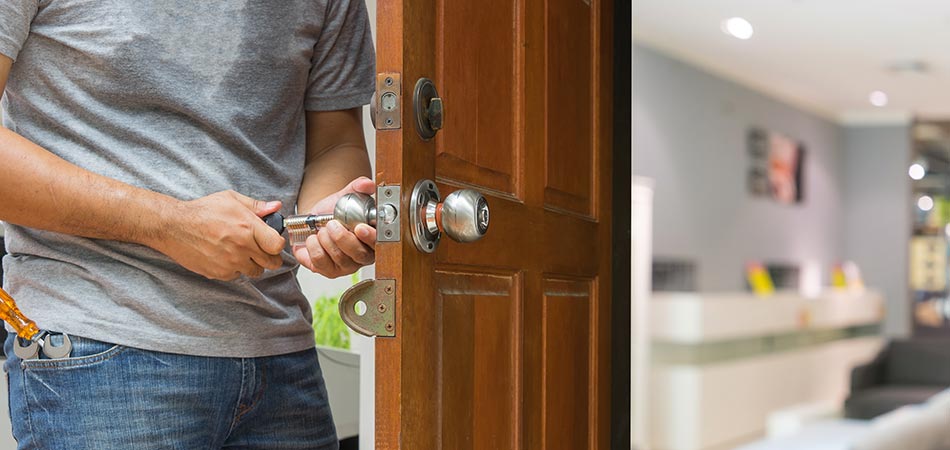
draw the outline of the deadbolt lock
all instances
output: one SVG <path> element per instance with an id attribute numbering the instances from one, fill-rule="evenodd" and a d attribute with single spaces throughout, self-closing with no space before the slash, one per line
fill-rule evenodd
<path id="1" fill-rule="evenodd" d="M 416 122 L 416 129 L 421 138 L 426 141 L 431 140 L 443 126 L 444 118 L 444 107 L 443 102 L 438 93 L 433 82 L 427 78 L 422 78 L 417 81 L 414 91 L 413 103 Z"/>

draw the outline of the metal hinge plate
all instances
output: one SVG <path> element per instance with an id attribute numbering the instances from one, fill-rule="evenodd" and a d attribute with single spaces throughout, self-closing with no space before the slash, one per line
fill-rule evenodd
<path id="1" fill-rule="evenodd" d="M 364 280 L 345 291 L 340 300 L 339 307 L 340 313 L 344 323 L 356 332 L 369 337 L 395 337 L 395 279 L 381 279 L 379 280 Z"/>
<path id="2" fill-rule="evenodd" d="M 374 125 L 377 130 L 392 130 L 401 128 L 401 109 L 402 104 L 401 75 L 398 73 L 378 73 L 377 78 L 376 92 L 371 107 L 371 115 Z"/>

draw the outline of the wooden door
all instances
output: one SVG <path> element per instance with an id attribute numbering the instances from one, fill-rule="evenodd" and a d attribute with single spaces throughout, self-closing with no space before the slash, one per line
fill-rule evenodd
<path id="1" fill-rule="evenodd" d="M 600 449 L 609 446 L 611 150 L 612 0 L 378 0 L 378 72 L 400 73 L 402 81 L 402 127 L 377 132 L 377 181 L 402 186 L 402 210 L 408 210 L 411 189 L 419 179 L 435 179 L 443 196 L 459 188 L 474 188 L 487 196 L 491 211 L 491 226 L 486 238 L 472 244 L 459 244 L 444 238 L 435 254 L 425 254 L 415 249 L 404 213 L 401 242 L 378 244 L 377 277 L 397 280 L 396 337 L 376 339 L 376 446 L 380 449 Z M 445 126 L 431 142 L 422 141 L 413 125 L 412 88 L 421 76 L 433 79 L 445 106 Z"/>

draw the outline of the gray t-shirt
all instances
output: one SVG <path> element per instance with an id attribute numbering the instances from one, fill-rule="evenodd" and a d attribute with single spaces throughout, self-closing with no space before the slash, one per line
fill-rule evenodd
<path id="1" fill-rule="evenodd" d="M 293 212 L 302 179 L 305 155 L 305 110 L 344 110 L 368 103 L 374 89 L 374 52 L 364 0 L 223 0 L 211 2 L 188 0 L 1 0 L 0 5 L 0 52 L 16 60 L 3 99 L 4 125 L 77 166 L 127 183 L 189 201 L 228 188 L 258 199 L 283 201 L 285 215 Z M 258 279 L 242 278 L 233 282 L 212 281 L 188 271 L 155 250 L 134 244 L 82 238 L 6 224 L 5 286 L 26 313 L 42 328 L 150 350 L 206 356 L 255 357 L 299 351 L 314 346 L 309 305 L 296 280 L 296 261 L 285 251 L 283 267 Z M 1 180 L 26 183 L 30 180 Z"/>

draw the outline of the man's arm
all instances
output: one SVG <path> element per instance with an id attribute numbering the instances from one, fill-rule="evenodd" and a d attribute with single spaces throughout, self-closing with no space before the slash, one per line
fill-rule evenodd
<path id="1" fill-rule="evenodd" d="M 10 130 L 0 128 L 0 220 L 23 226 L 85 237 L 129 242 L 145 245 L 164 253 L 188 269 L 210 278 L 233 279 L 241 274 L 257 276 L 266 268 L 274 269 L 280 266 L 279 253 L 283 246 L 283 239 L 257 218 L 279 210 L 281 204 L 260 202 L 229 191 L 187 202 L 120 182 L 73 165 Z M 13 63 L 10 58 L 0 55 L 0 92 L 4 91 Z"/>
<path id="2" fill-rule="evenodd" d="M 361 107 L 340 111 L 307 111 L 307 151 L 305 171 L 298 202 L 298 213 L 331 213 L 337 200 L 347 193 L 358 192 L 369 194 L 375 193 L 375 184 L 370 178 L 371 168 L 366 149 L 363 133 Z M 306 247 L 295 248 L 294 253 L 300 263 L 312 271 L 333 278 L 353 273 L 362 266 L 373 263 L 375 258 L 374 247 L 376 239 L 376 230 L 367 225 L 359 225 L 351 233 L 337 221 L 331 221 L 324 230 L 308 238 Z"/>

